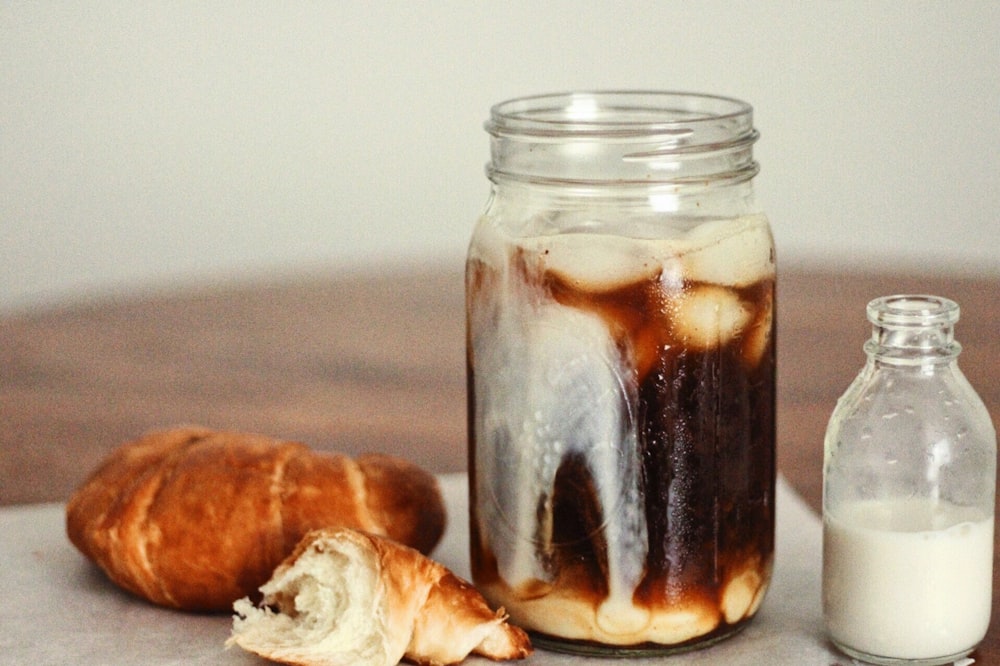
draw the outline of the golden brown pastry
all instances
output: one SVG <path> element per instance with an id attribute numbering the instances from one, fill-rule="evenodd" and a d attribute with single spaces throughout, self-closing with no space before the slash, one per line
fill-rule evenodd
<path id="1" fill-rule="evenodd" d="M 233 632 L 226 646 L 235 644 L 271 660 L 299 666 L 393 666 L 404 658 L 417 664 L 440 665 L 458 663 L 471 653 L 495 660 L 522 659 L 533 651 L 525 631 L 507 623 L 503 610 L 493 612 L 477 590 L 442 565 L 412 549 L 381 537 L 346 528 L 328 528 L 310 532 L 261 589 L 263 600 L 258 608 L 247 597 L 236 602 Z"/>
<path id="2" fill-rule="evenodd" d="M 116 584 L 157 604 L 186 610 L 229 611 L 234 600 L 256 592 L 309 529 L 334 525 L 353 527 L 384 535 L 429 553 L 444 533 L 445 511 L 440 489 L 433 475 L 411 463 L 387 456 L 371 455 L 355 458 L 312 451 L 301 443 L 276 440 L 266 436 L 189 427 L 151 433 L 114 451 L 71 497 L 67 506 L 67 533 L 74 546 L 99 565 Z"/>

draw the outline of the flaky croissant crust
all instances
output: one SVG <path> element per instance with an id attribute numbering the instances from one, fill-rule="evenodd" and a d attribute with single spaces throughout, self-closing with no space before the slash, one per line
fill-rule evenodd
<path id="1" fill-rule="evenodd" d="M 427 553 L 437 544 L 444 530 L 446 509 L 435 477 L 410 462 L 388 456 L 368 455 L 353 459 L 343 455 L 315 452 L 303 444 L 253 434 L 217 431 L 200 427 L 185 427 L 151 433 L 112 452 L 72 496 L 67 505 L 67 533 L 71 542 L 120 586 L 159 605 L 195 611 L 228 611 L 235 600 L 254 593 L 309 530 L 329 526 L 346 526 L 386 536 Z"/>
<path id="2" fill-rule="evenodd" d="M 523 630 L 508 623 L 504 610 L 492 610 L 479 592 L 440 563 L 392 540 L 348 528 L 325 528 L 309 532 L 261 589 L 264 598 L 258 607 L 245 598 L 236 602 L 233 632 L 226 646 L 236 644 L 268 659 L 293 666 L 395 666 L 401 659 L 424 666 L 456 665 L 472 653 L 497 661 L 523 659 L 532 653 L 531 641 Z"/>

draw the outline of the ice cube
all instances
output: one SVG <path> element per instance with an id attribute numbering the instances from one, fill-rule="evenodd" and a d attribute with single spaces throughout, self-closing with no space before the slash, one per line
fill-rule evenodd
<path id="1" fill-rule="evenodd" d="M 572 233 L 540 237 L 525 241 L 525 246 L 539 257 L 540 272 L 546 272 L 567 284 L 583 292 L 604 293 L 635 283 L 655 278 L 662 270 L 662 262 L 649 252 L 648 245 L 626 237 L 589 233 Z"/>
<path id="2" fill-rule="evenodd" d="M 690 247 L 683 257 L 683 274 L 687 280 L 736 287 L 747 286 L 774 273 L 773 242 L 765 217 L 759 216 L 704 223 L 692 229 L 687 238 Z"/>
<path id="3" fill-rule="evenodd" d="M 734 624 L 740 620 L 754 613 L 763 595 L 764 580 L 755 561 L 738 574 L 732 577 L 725 587 L 721 601 L 721 608 L 727 623 Z"/>
<path id="4" fill-rule="evenodd" d="M 675 300 L 671 323 L 673 336 L 687 348 L 704 350 L 723 345 L 740 333 L 749 322 L 752 314 L 751 310 L 734 291 L 716 285 L 703 285 L 689 289 Z"/>
<path id="5" fill-rule="evenodd" d="M 747 367 L 756 367 L 766 350 L 772 334 L 773 305 L 772 299 L 769 295 L 766 300 L 758 306 L 758 311 L 752 323 L 746 327 L 745 335 L 742 348 L 743 360 Z"/>

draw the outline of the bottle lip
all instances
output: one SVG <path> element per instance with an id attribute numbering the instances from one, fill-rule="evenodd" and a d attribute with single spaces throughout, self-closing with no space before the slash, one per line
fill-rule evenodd
<path id="1" fill-rule="evenodd" d="M 960 314 L 959 305 L 954 301 L 943 297 L 925 294 L 898 294 L 874 299 L 867 304 L 867 315 L 870 323 L 884 327 L 921 327 L 951 325 L 958 321 Z"/>
<path id="2" fill-rule="evenodd" d="M 513 98 L 494 105 L 484 128 L 494 137 L 513 136 L 559 139 L 588 137 L 610 139 L 617 138 L 628 139 L 660 137 L 672 142 L 680 149 L 691 150 L 688 140 L 696 139 L 700 128 L 727 126 L 726 133 L 730 135 L 726 144 L 756 141 L 757 133 L 753 126 L 753 108 L 749 103 L 731 97 L 701 93 L 647 90 L 595 90 L 552 93 Z"/>

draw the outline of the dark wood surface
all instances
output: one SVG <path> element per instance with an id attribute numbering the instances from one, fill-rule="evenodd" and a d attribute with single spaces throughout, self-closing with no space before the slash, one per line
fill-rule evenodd
<path id="1" fill-rule="evenodd" d="M 0 505 L 63 500 L 109 450 L 147 430 L 185 423 L 261 432 L 343 452 L 381 451 L 407 457 L 438 473 L 466 470 L 465 427 L 464 314 L 461 266 L 345 276 L 307 275 L 295 280 L 222 285 L 44 310 L 0 319 Z M 835 403 L 865 361 L 860 347 L 870 332 L 864 309 L 870 298 L 893 293 L 932 293 L 958 300 L 963 312 L 956 333 L 964 348 L 959 364 L 990 409 L 996 427 L 1000 411 L 1000 278 L 960 278 L 944 274 L 847 274 L 786 269 L 779 275 L 778 326 L 778 467 L 816 511 L 820 507 L 823 432 Z M 979 664 L 1000 664 L 1000 594 L 996 594 L 991 629 L 977 655 Z"/>

